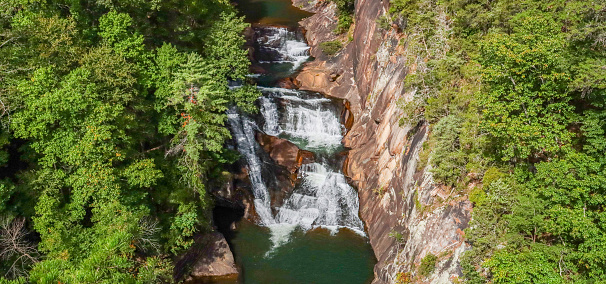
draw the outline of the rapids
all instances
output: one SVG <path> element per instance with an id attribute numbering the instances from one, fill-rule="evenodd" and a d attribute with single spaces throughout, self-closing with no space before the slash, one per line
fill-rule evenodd
<path id="1" fill-rule="evenodd" d="M 293 7 L 289 0 L 236 0 L 238 8 L 253 22 L 255 58 L 257 66 L 266 71 L 249 76 L 255 79 L 263 96 L 258 99 L 259 114 L 251 116 L 243 114 L 234 108 L 228 111 L 228 120 L 234 143 L 246 166 L 254 197 L 254 206 L 260 221 L 256 225 L 245 220 L 238 222 L 236 231 L 229 233 L 228 241 L 243 273 L 237 283 L 369 283 L 373 276 L 373 267 L 376 262 L 359 216 L 359 203 L 356 190 L 349 185 L 341 170 L 344 156 L 341 140 L 346 131 L 340 118 L 343 106 L 342 101 L 331 99 L 317 93 L 276 87 L 276 80 L 293 76 L 307 60 L 311 60 L 305 39 L 296 22 L 309 14 Z M 293 191 L 276 205 L 272 204 L 271 191 L 275 190 L 267 177 L 268 169 L 262 157 L 267 155 L 254 138 L 257 132 L 289 140 L 300 148 L 314 153 L 314 162 L 302 165 L 297 173 L 298 181 Z"/>

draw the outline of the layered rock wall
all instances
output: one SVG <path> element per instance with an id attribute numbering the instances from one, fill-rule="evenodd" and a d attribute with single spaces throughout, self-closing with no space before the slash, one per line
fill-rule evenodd
<path id="1" fill-rule="evenodd" d="M 354 118 L 349 131 L 342 142 L 350 149 L 344 171 L 358 189 L 360 200 L 360 215 L 366 226 L 372 246 L 378 261 L 375 267 L 375 283 L 395 283 L 397 279 L 412 278 L 414 282 L 433 283 L 450 283 L 460 276 L 460 256 L 466 249 L 462 230 L 467 227 L 470 217 L 471 205 L 466 198 L 434 184 L 428 169 L 417 169 L 418 153 L 428 135 L 428 125 L 399 126 L 399 118 L 403 115 L 397 102 L 411 100 L 413 93 L 405 89 L 404 79 L 409 72 L 405 49 L 406 36 L 393 27 L 389 31 L 378 28 L 377 19 L 386 13 L 389 1 L 371 0 L 357 0 L 355 7 L 355 25 L 347 35 L 337 36 L 332 32 L 337 24 L 335 5 L 325 1 L 293 0 L 295 5 L 316 14 L 300 22 L 306 30 L 306 36 L 315 60 L 307 64 L 297 77 L 303 89 L 321 92 L 331 96 L 347 100 L 349 109 Z M 418 275 L 416 267 L 428 253 L 438 256 L 439 260 L 433 273 L 427 277 Z M 331 57 L 323 54 L 319 44 L 333 40 L 345 42 L 343 50 Z"/>

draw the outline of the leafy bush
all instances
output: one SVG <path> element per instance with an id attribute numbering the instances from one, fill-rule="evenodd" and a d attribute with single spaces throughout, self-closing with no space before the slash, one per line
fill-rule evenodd
<path id="1" fill-rule="evenodd" d="M 433 127 L 432 146 L 432 151 L 430 160 L 432 167 L 431 171 L 436 181 L 448 185 L 455 185 L 465 171 L 466 159 L 465 155 L 460 148 L 460 140 L 462 119 L 456 116 L 452 115 L 443 118 Z"/>
<path id="2" fill-rule="evenodd" d="M 397 243 L 400 244 L 405 244 L 406 242 L 406 236 L 403 234 L 395 230 L 393 230 L 389 233 L 389 237 L 390 237 L 394 238 Z"/>
<path id="3" fill-rule="evenodd" d="M 334 41 L 329 41 L 320 43 L 320 47 L 324 53 L 330 56 L 334 55 L 342 48 L 342 44 L 341 42 L 337 40 L 332 40 Z"/>
<path id="4" fill-rule="evenodd" d="M 349 30 L 350 26 L 354 23 L 354 19 L 352 14 L 340 14 L 338 18 L 338 20 L 337 27 L 332 31 L 336 34 L 342 34 Z"/>
<path id="5" fill-rule="evenodd" d="M 384 15 L 376 19 L 376 21 L 380 29 L 387 30 L 389 30 L 391 27 L 391 19 L 387 16 Z"/>
<path id="6" fill-rule="evenodd" d="M 400 272 L 396 274 L 396 279 L 395 283 L 398 284 L 403 284 L 412 283 L 412 277 L 410 272 Z"/>
<path id="7" fill-rule="evenodd" d="M 338 22 L 337 26 L 333 32 L 336 34 L 341 34 L 347 31 L 353 23 L 353 17 L 355 6 L 354 8 L 355 0 L 332 0 L 337 6 L 337 10 Z"/>
<path id="8" fill-rule="evenodd" d="M 426 277 L 430 275 L 435 269 L 436 264 L 438 259 L 438 257 L 431 253 L 428 253 L 421 261 L 421 262 L 418 268 L 418 271 L 421 276 Z"/>

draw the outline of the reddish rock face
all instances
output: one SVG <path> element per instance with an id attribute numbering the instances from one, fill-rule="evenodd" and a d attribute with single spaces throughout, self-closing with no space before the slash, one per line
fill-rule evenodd
<path id="1" fill-rule="evenodd" d="M 260 66 L 258 65 L 251 65 L 249 69 L 251 73 L 256 74 L 265 74 L 266 72 L 266 70 Z"/>
<path id="2" fill-rule="evenodd" d="M 312 152 L 300 149 L 290 141 L 273 136 L 270 136 L 259 132 L 256 136 L 256 140 L 277 164 L 286 168 L 293 177 L 293 182 L 296 181 L 296 174 L 301 165 L 305 163 L 309 163 L 313 162 L 314 157 Z"/>
<path id="3" fill-rule="evenodd" d="M 293 78 L 283 78 L 276 82 L 276 86 L 280 88 L 291 89 L 297 89 L 300 87 L 300 83 L 297 79 Z"/>
<path id="4" fill-rule="evenodd" d="M 404 36 L 399 29 L 382 30 L 378 28 L 376 20 L 388 11 L 389 1 L 373 0 L 357 0 L 355 10 L 355 27 L 353 31 L 353 41 L 348 42 L 334 57 L 325 56 L 319 47 L 320 43 L 334 40 L 339 38 L 332 32 L 337 22 L 335 6 L 328 1 L 293 0 L 294 4 L 317 14 L 300 22 L 307 32 L 306 37 L 316 60 L 305 65 L 296 78 L 302 83 L 300 89 L 321 92 L 333 97 L 344 99 L 349 103 L 345 108 L 350 112 L 345 123 L 348 131 L 342 142 L 350 149 L 343 171 L 358 189 L 360 201 L 360 216 L 366 225 L 369 238 L 377 259 L 374 283 L 394 283 L 398 272 L 410 272 L 414 274 L 420 259 L 429 253 L 447 255 L 452 260 L 440 259 L 436 272 L 426 279 L 428 283 L 450 283 L 460 275 L 459 258 L 466 248 L 462 230 L 467 227 L 470 217 L 471 205 L 465 196 L 449 195 L 447 203 L 441 201 L 430 174 L 417 171 L 416 167 L 420 148 L 427 137 L 426 126 L 418 127 L 398 124 L 403 113 L 397 105 L 398 100 L 410 100 L 414 94 L 405 88 L 404 79 L 413 66 L 406 66 L 405 47 L 399 44 Z M 394 231 L 406 236 L 406 244 L 398 243 L 389 234 Z"/>

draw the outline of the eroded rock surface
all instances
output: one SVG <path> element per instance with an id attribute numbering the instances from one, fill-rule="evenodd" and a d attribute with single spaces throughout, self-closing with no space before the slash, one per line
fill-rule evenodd
<path id="1" fill-rule="evenodd" d="M 375 283 L 394 283 L 398 273 L 409 273 L 414 276 L 420 260 L 430 253 L 440 257 L 435 272 L 427 278 L 417 277 L 415 281 L 422 283 L 449 283 L 461 276 L 459 259 L 466 249 L 463 233 L 470 219 L 471 204 L 465 197 L 449 191 L 445 192 L 433 182 L 431 175 L 426 169 L 417 169 L 418 152 L 428 135 L 427 125 L 398 125 L 402 112 L 396 102 L 411 100 L 414 93 L 404 88 L 404 79 L 411 69 L 407 64 L 405 45 L 399 43 L 405 36 L 393 28 L 388 31 L 379 29 L 376 19 L 385 14 L 388 7 L 388 1 L 372 0 L 356 0 L 353 41 L 348 42 L 345 36 L 338 37 L 332 33 L 337 23 L 335 5 L 327 1 L 293 0 L 295 5 L 316 14 L 302 21 L 312 53 L 316 60 L 307 64 L 297 77 L 301 85 L 300 89 L 316 91 L 349 101 L 348 109 L 353 117 L 347 134 L 343 140 L 345 146 L 351 148 L 344 170 L 359 190 L 360 204 L 360 214 L 367 227 L 370 241 L 378 261 L 375 267 Z M 337 39 L 345 43 L 343 49 L 331 58 L 321 52 L 320 43 Z M 395 233 L 401 234 L 404 239 L 396 242 Z"/>
<path id="2" fill-rule="evenodd" d="M 291 174 L 295 175 L 293 178 L 293 183 L 296 179 L 296 173 L 303 163 L 313 163 L 314 157 L 312 152 L 300 149 L 293 143 L 285 139 L 283 139 L 258 132 L 256 135 L 256 140 L 277 164 L 286 168 Z"/>
<path id="3" fill-rule="evenodd" d="M 196 237 L 194 245 L 181 258 L 177 263 L 176 267 L 181 267 L 180 264 L 187 263 L 193 263 L 190 274 L 186 278 L 186 282 L 193 282 L 199 280 L 206 280 L 219 277 L 223 279 L 228 278 L 233 279 L 237 279 L 239 272 L 236 266 L 233 255 L 223 235 L 217 232 L 214 232 Z"/>

